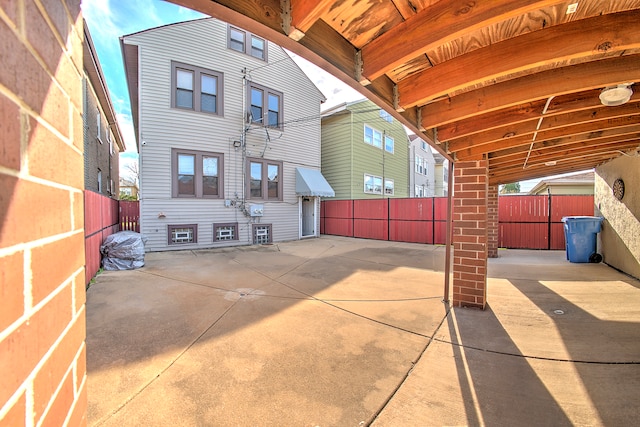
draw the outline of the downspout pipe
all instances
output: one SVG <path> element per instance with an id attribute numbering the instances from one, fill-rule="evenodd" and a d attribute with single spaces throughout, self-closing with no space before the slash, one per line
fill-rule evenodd
<path id="1" fill-rule="evenodd" d="M 447 210 L 446 233 L 445 272 L 444 285 L 444 295 L 443 302 L 449 304 L 450 275 L 451 265 L 452 225 L 452 199 L 453 189 L 454 163 L 449 161 L 450 165 L 448 176 Z"/>

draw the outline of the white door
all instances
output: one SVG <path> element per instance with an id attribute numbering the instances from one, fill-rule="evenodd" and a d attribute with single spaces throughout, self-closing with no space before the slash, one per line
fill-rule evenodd
<path id="1" fill-rule="evenodd" d="M 313 197 L 303 197 L 302 200 L 301 218 L 302 228 L 302 236 L 315 236 L 315 205 L 317 198 Z"/>

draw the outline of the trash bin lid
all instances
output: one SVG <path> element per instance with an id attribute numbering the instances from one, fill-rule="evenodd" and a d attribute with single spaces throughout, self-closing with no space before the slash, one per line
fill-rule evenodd
<path id="1" fill-rule="evenodd" d="M 600 232 L 601 228 L 601 224 L 604 218 L 600 217 L 590 216 L 569 216 L 561 218 L 564 223 L 566 228 L 569 233 L 596 233 Z"/>

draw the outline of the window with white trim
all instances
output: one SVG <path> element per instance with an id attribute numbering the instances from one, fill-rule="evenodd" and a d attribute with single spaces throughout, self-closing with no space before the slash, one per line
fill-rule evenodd
<path id="1" fill-rule="evenodd" d="M 219 153 L 197 151 L 193 150 L 172 149 L 172 197 L 203 198 L 224 198 L 223 172 L 224 170 L 223 159 L 223 154 Z"/>
<path id="2" fill-rule="evenodd" d="M 424 197 L 424 188 L 421 186 L 416 185 L 415 188 L 415 196 L 418 197 Z"/>
<path id="3" fill-rule="evenodd" d="M 389 113 L 386 111 L 382 109 L 380 109 L 380 117 L 386 121 L 390 123 L 393 123 L 393 116 Z"/>
<path id="4" fill-rule="evenodd" d="M 267 42 L 266 40 L 251 33 L 232 26 L 228 26 L 228 48 L 264 61 L 267 61 Z"/>
<path id="5" fill-rule="evenodd" d="M 383 181 L 382 177 L 366 174 L 364 176 L 364 192 L 370 194 L 382 194 L 382 187 Z"/>
<path id="6" fill-rule="evenodd" d="M 368 144 L 378 148 L 382 148 L 382 133 L 379 131 L 367 125 L 364 125 L 364 142 Z"/>
<path id="7" fill-rule="evenodd" d="M 101 114 L 99 109 L 96 109 L 96 127 L 97 139 L 98 139 L 101 144 L 102 142 L 102 133 L 101 118 Z"/>
<path id="8" fill-rule="evenodd" d="M 385 146 L 385 151 L 386 151 L 392 154 L 394 153 L 394 139 L 391 137 L 386 135 L 384 136 Z"/>
<path id="9" fill-rule="evenodd" d="M 238 240 L 238 232 L 237 234 L 238 223 L 213 223 L 214 236 L 213 238 L 215 242 L 222 241 L 227 241 Z"/>
<path id="10" fill-rule="evenodd" d="M 385 185 L 384 190 L 385 195 L 394 195 L 394 180 L 392 179 L 385 179 L 384 181 Z"/>
<path id="11" fill-rule="evenodd" d="M 219 72 L 178 62 L 171 61 L 172 72 L 171 81 L 172 89 L 171 104 L 172 108 L 189 110 L 216 115 L 223 115 L 223 74 Z"/>
<path id="12" fill-rule="evenodd" d="M 184 244 L 197 243 L 197 224 L 189 224 L 185 225 L 168 225 L 168 245 L 177 245 Z"/>

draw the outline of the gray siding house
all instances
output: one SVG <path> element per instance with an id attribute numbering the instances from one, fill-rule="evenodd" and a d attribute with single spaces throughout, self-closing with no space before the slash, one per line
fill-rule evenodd
<path id="1" fill-rule="evenodd" d="M 121 37 L 121 44 L 131 100 L 133 121 L 139 149 L 141 231 L 147 238 L 147 250 L 156 251 L 267 243 L 318 236 L 320 196 L 331 196 L 333 192 L 320 173 L 320 104 L 326 99 L 282 48 L 242 29 L 210 17 L 151 29 Z"/>
<path id="2" fill-rule="evenodd" d="M 410 197 L 435 197 L 435 160 L 430 146 L 423 140 L 416 135 L 409 135 L 410 147 L 410 154 L 411 164 L 409 173 L 410 175 Z"/>
<path id="3" fill-rule="evenodd" d="M 368 99 L 342 104 L 322 112 L 322 172 L 335 192 L 335 199 L 360 199 L 390 197 L 409 197 L 409 154 L 407 134 L 402 124 Z"/>

